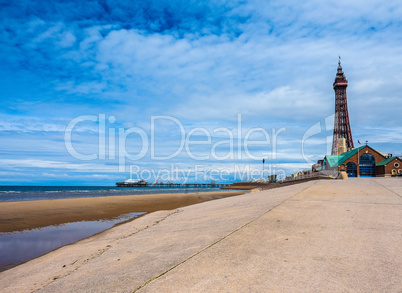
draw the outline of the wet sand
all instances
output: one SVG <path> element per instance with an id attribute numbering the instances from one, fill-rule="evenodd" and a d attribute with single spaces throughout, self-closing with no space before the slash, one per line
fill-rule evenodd
<path id="1" fill-rule="evenodd" d="M 0 232 L 11 232 L 44 227 L 47 226 L 79 221 L 93 221 L 105 219 L 111 219 L 120 215 L 135 212 L 144 212 L 148 213 L 161 210 L 170 210 L 211 200 L 238 195 L 245 193 L 244 191 L 232 191 L 230 192 L 212 192 L 192 193 L 178 194 L 180 193 L 164 194 L 156 194 L 102 197 L 90 198 L 64 199 L 9 202 L 4 202 L 0 203 Z"/>

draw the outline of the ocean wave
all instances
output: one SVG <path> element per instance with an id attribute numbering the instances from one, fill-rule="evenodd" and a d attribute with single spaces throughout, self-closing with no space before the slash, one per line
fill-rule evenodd
<path id="1" fill-rule="evenodd" d="M 21 191 L 0 191 L 0 193 L 7 193 L 5 194 L 12 193 L 21 193 Z"/>

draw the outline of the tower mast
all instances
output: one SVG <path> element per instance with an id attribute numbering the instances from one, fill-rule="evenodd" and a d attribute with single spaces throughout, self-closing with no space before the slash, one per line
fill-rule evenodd
<path id="1" fill-rule="evenodd" d="M 334 128 L 332 150 L 332 155 L 339 155 L 339 140 L 344 137 L 346 144 L 346 151 L 353 149 L 354 147 L 351 130 L 349 119 L 347 101 L 346 89 L 348 85 L 348 82 L 342 70 L 341 61 L 340 55 L 339 58 L 337 72 L 333 86 L 335 93 L 335 111 Z"/>

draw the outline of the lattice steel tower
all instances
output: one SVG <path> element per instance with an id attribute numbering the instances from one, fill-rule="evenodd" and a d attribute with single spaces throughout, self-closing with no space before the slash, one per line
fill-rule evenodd
<path id="1" fill-rule="evenodd" d="M 345 138 L 346 148 L 346 152 L 354 148 L 348 112 L 347 101 L 346 89 L 348 85 L 348 82 L 342 70 L 341 64 L 340 57 L 339 58 L 337 72 L 335 80 L 333 86 L 335 93 L 335 111 L 334 128 L 332 150 L 332 155 L 338 155 L 339 146 L 339 142 L 341 138 Z"/>

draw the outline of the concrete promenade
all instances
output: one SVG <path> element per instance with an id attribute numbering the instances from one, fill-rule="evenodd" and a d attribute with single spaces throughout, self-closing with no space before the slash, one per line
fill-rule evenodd
<path id="1" fill-rule="evenodd" d="M 402 292 L 402 180 L 398 178 L 360 178 L 345 180 L 320 180 L 259 192 L 207 202 L 170 211 L 155 212 L 95 236 L 64 247 L 0 274 L 0 292 L 246 292 Z"/>

